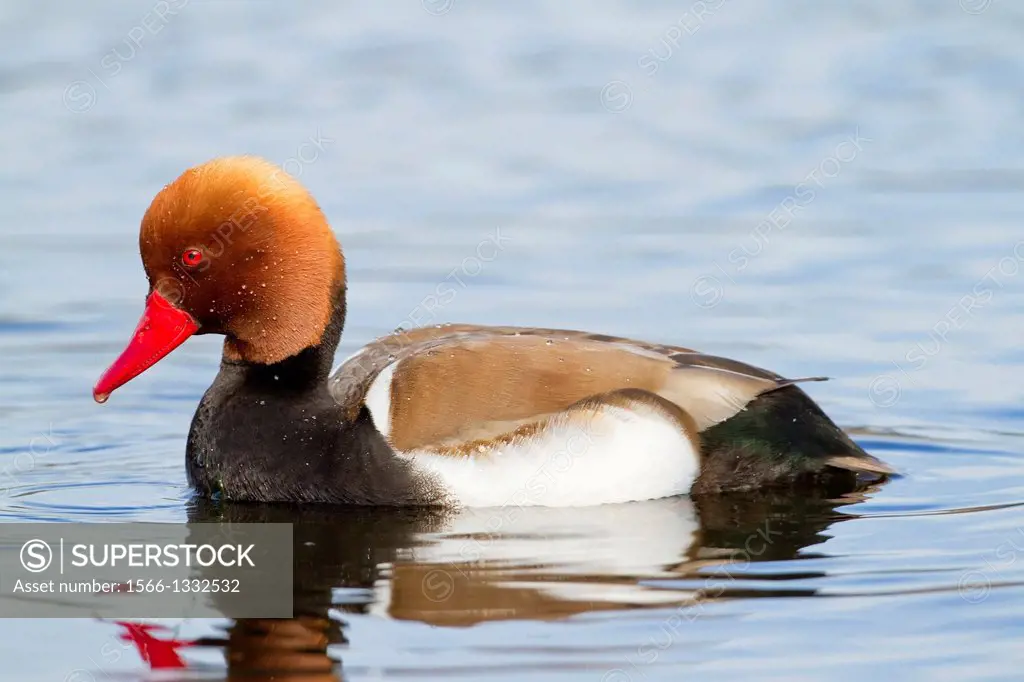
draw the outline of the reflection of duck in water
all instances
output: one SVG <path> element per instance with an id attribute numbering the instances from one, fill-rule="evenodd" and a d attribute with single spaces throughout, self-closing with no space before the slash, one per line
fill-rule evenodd
<path id="1" fill-rule="evenodd" d="M 183 656 L 183 649 L 199 647 L 223 647 L 228 660 L 229 680 L 241 675 L 246 679 L 301 680 L 305 682 L 334 682 L 340 679 L 335 674 L 336 662 L 326 654 L 328 642 L 344 642 L 339 625 L 325 618 L 299 617 L 290 619 L 251 619 L 239 620 L 227 629 L 227 636 L 187 640 L 179 640 L 171 627 L 125 621 L 111 621 L 121 629 L 120 640 L 133 644 L 142 659 L 152 670 L 169 671 L 190 668 Z"/>
<path id="2" fill-rule="evenodd" d="M 745 579 L 743 590 L 733 585 L 747 562 L 791 560 L 804 548 L 824 541 L 826 528 L 845 517 L 835 510 L 862 498 L 856 495 L 839 499 L 746 493 L 742 495 L 669 499 L 580 509 L 523 508 L 442 512 L 221 504 L 200 500 L 189 511 L 190 522 L 294 522 L 294 618 L 285 620 L 241 619 L 232 624 L 218 646 L 224 647 L 231 676 L 262 672 L 319 674 L 328 681 L 336 664 L 330 646 L 345 643 L 344 632 L 334 613 L 368 614 L 441 626 L 467 626 L 497 620 L 551 620 L 591 612 L 665 608 L 685 609 L 720 599 L 756 596 Z"/>

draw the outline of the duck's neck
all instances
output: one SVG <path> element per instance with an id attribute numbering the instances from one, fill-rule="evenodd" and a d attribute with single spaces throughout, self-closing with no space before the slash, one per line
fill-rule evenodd
<path id="1" fill-rule="evenodd" d="M 243 373 L 243 382 L 253 388 L 265 388 L 272 391 L 286 393 L 326 390 L 326 384 L 332 368 L 335 353 L 339 343 L 346 316 L 345 286 L 339 286 L 333 297 L 333 305 L 330 320 L 317 345 L 307 347 L 298 353 L 279 362 L 267 364 L 249 362 L 232 358 L 227 352 L 222 360 L 222 371 Z"/>

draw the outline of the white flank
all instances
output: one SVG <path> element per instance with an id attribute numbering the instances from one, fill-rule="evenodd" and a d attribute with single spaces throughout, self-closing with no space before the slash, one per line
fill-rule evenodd
<path id="1" fill-rule="evenodd" d="M 416 468 L 433 476 L 451 495 L 453 503 L 470 507 L 532 506 L 573 507 L 654 499 L 688 493 L 698 473 L 699 460 L 692 441 L 680 428 L 678 423 L 646 405 L 636 404 L 628 409 L 612 405 L 601 405 L 552 417 L 545 426 L 528 436 L 482 448 L 472 455 L 440 454 L 426 449 L 400 453 L 414 462 Z"/>
<path id="2" fill-rule="evenodd" d="M 381 370 L 370 386 L 363 401 L 369 411 L 375 427 L 386 439 L 389 435 L 391 424 L 391 389 L 396 363 L 392 363 Z"/>

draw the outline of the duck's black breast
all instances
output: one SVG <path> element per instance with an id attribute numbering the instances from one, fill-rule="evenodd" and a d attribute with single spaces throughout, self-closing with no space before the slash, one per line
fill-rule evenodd
<path id="1" fill-rule="evenodd" d="M 344 287 L 334 293 L 334 311 L 319 343 L 277 363 L 261 364 L 223 358 L 219 373 L 198 406 L 190 428 L 186 454 L 187 479 L 199 494 L 237 501 L 266 502 L 312 502 L 387 506 L 440 505 L 443 498 L 434 482 L 414 473 L 408 463 L 398 457 L 374 426 L 368 411 L 360 404 L 343 406 L 328 392 L 328 378 L 345 319 Z"/>
<path id="2" fill-rule="evenodd" d="M 326 383 L 296 384 L 294 372 L 273 373 L 274 367 L 255 367 L 225 362 L 215 381 L 203 397 L 196 412 L 189 433 L 186 458 L 189 483 L 201 494 L 239 501 L 268 502 L 317 502 L 343 504 L 406 505 L 435 504 L 440 496 L 431 482 L 413 473 L 407 463 L 397 457 L 373 425 L 365 407 L 354 420 L 347 420 L 342 409 L 327 392 Z"/>

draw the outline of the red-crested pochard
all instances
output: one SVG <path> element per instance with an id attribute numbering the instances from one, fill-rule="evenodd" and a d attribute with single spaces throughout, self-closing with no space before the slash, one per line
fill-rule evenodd
<path id="1" fill-rule="evenodd" d="M 633 501 L 684 494 L 770 486 L 837 485 L 848 487 L 895 473 L 887 465 L 863 451 L 795 384 L 799 382 L 747 364 L 686 349 L 579 331 L 449 324 L 398 332 L 372 342 L 329 375 L 347 311 L 343 252 L 317 203 L 299 182 L 271 163 L 255 157 L 228 157 L 189 169 L 155 196 L 141 223 L 140 250 L 150 287 L 144 313 L 129 345 L 94 386 L 98 403 L 195 334 L 216 333 L 226 336 L 220 371 L 199 404 L 190 429 L 186 455 L 189 480 L 200 493 L 234 500 L 392 505 L 571 506 Z"/>

